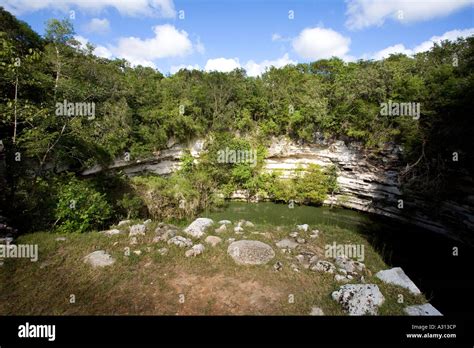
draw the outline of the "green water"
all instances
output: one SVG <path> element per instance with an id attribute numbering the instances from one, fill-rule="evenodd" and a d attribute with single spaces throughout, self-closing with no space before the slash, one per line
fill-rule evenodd
<path id="1" fill-rule="evenodd" d="M 370 221 L 366 215 L 354 211 L 337 208 L 322 207 L 300 206 L 296 205 L 292 208 L 285 204 L 280 204 L 269 202 L 254 203 L 238 202 L 230 202 L 220 210 L 207 212 L 203 213 L 202 216 L 212 218 L 214 221 L 225 220 L 237 221 L 241 219 L 248 220 L 256 224 L 261 225 L 288 226 L 298 224 L 321 225 L 329 225 L 358 230 L 363 225 Z"/>
<path id="2" fill-rule="evenodd" d="M 268 202 L 257 203 L 231 202 L 219 210 L 206 212 L 199 216 L 211 218 L 215 221 L 226 219 L 233 222 L 243 219 L 248 220 L 257 225 L 292 226 L 299 224 L 309 224 L 311 228 L 324 225 L 335 226 L 354 232 L 362 236 L 378 251 L 388 265 L 402 267 L 409 276 L 427 296 L 432 304 L 444 314 L 456 312 L 474 312 L 473 306 L 471 302 L 466 303 L 463 296 L 459 296 L 460 293 L 470 293 L 474 292 L 474 286 L 463 281 L 466 275 L 472 273 L 471 266 L 474 249 L 458 242 L 454 242 L 444 236 L 427 231 L 413 225 L 403 224 L 392 219 L 339 208 L 300 206 L 295 205 L 291 210 L 288 205 Z M 459 248 L 459 256 L 451 257 L 453 245 Z"/>

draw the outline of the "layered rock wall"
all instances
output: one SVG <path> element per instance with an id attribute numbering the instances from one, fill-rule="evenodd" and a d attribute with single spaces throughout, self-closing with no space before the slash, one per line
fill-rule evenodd
<path id="1" fill-rule="evenodd" d="M 385 216 L 416 225 L 437 232 L 456 237 L 474 231 L 474 205 L 450 201 L 442 203 L 434 212 L 429 204 L 419 197 L 407 196 L 402 193 L 398 175 L 404 165 L 400 162 L 402 150 L 398 145 L 390 144 L 376 154 L 367 151 L 358 143 L 339 140 L 329 141 L 321 137 L 313 144 L 297 144 L 284 137 L 272 139 L 264 165 L 265 172 L 278 171 L 284 179 L 295 175 L 295 170 L 300 167 L 304 168 L 311 164 L 316 164 L 324 167 L 332 165 L 337 167 L 338 176 L 337 180 L 339 188 L 338 192 L 326 200 L 325 204 L 344 207 Z M 204 140 L 197 140 L 186 145 L 176 144 L 148 159 L 137 161 L 117 161 L 105 170 L 120 170 L 127 175 L 132 176 L 148 172 L 163 175 L 170 174 L 179 169 L 181 156 L 188 150 L 197 159 L 204 146 Z M 90 175 L 105 169 L 99 166 L 83 171 L 83 175 Z M 238 191 L 233 194 L 232 198 L 246 200 L 248 196 L 246 192 Z"/>

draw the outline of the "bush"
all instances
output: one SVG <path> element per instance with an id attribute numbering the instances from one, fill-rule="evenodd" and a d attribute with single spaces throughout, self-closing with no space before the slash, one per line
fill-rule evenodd
<path id="1" fill-rule="evenodd" d="M 304 171 L 300 169 L 300 172 L 298 176 L 295 181 L 296 190 L 298 194 L 298 201 L 303 202 L 309 204 L 322 204 L 326 198 L 329 190 L 329 177 L 323 172 L 319 166 L 311 164 Z"/>
<path id="2" fill-rule="evenodd" d="M 194 187 L 193 183 L 184 176 L 178 174 L 174 174 L 167 178 L 156 176 L 152 176 L 136 177 L 132 179 L 132 184 L 138 194 L 142 199 L 146 206 L 150 215 L 155 219 L 161 220 L 164 219 L 180 219 L 196 215 L 199 208 L 199 193 Z"/>
<path id="3" fill-rule="evenodd" d="M 276 201 L 281 201 L 286 203 L 292 200 L 302 203 L 320 205 L 327 198 L 327 194 L 335 192 L 337 188 L 335 168 L 331 167 L 323 171 L 318 165 L 309 165 L 306 169 L 298 168 L 296 177 L 289 179 L 279 179 L 276 174 L 272 175 L 266 174 L 262 175 L 262 191 L 266 192 Z"/>
<path id="4" fill-rule="evenodd" d="M 296 187 L 294 179 L 276 179 L 273 185 L 270 189 L 271 194 L 276 201 L 281 201 L 286 203 L 292 200 L 297 200 L 298 193 Z"/>
<path id="5" fill-rule="evenodd" d="M 118 201 L 118 205 L 126 211 L 127 215 L 126 219 L 134 218 L 138 218 L 142 209 L 144 206 L 144 204 L 141 198 L 137 196 L 133 195 L 129 193 L 125 193 L 122 198 L 122 199 Z"/>
<path id="6" fill-rule="evenodd" d="M 194 163 L 194 158 L 190 153 L 189 151 L 186 151 L 181 158 L 181 168 L 180 170 L 182 174 L 188 174 L 192 172 L 195 166 Z"/>
<path id="7" fill-rule="evenodd" d="M 58 202 L 55 211 L 56 222 L 58 226 L 58 230 L 68 232 L 83 232 L 88 231 L 94 228 L 99 228 L 103 226 L 105 221 L 109 219 L 112 213 L 110 206 L 105 197 L 105 195 L 95 190 L 88 182 L 79 180 L 73 176 L 69 176 L 67 182 L 59 185 L 57 198 Z"/>

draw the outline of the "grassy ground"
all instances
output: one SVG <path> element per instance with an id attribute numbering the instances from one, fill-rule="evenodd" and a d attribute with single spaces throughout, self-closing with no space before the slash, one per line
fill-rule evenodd
<path id="1" fill-rule="evenodd" d="M 298 252 L 289 255 L 280 250 L 273 244 L 295 230 L 294 226 L 281 226 L 259 225 L 253 228 L 245 228 L 245 235 L 236 235 L 231 229 L 219 235 L 224 241 L 215 247 L 207 246 L 204 254 L 186 259 L 184 255 L 186 249 L 168 245 L 164 242 L 152 243 L 156 222 L 152 222 L 146 236 L 138 237 L 138 245 L 130 245 L 128 233 L 112 236 L 106 236 L 96 232 L 62 235 L 42 232 L 21 236 L 15 244 L 39 244 L 39 262 L 22 259 L 6 259 L 0 270 L 0 315 L 81 315 L 94 314 L 127 315 L 139 314 L 148 315 L 202 315 L 229 314 L 308 315 L 312 306 L 319 306 L 326 315 L 344 315 L 338 303 L 331 299 L 331 293 L 342 285 L 336 282 L 331 274 L 322 274 L 299 267 L 300 273 L 290 269 L 290 264 L 298 262 L 293 258 Z M 378 312 L 382 315 L 403 315 L 402 309 L 408 305 L 426 303 L 423 295 L 414 296 L 404 289 L 396 286 L 386 285 L 373 276 L 379 270 L 389 268 L 378 254 L 361 235 L 347 229 L 331 225 L 312 225 L 310 229 L 317 228 L 322 232 L 317 239 L 309 238 L 309 232 L 300 234 L 308 241 L 304 248 L 324 256 L 324 246 L 335 242 L 343 244 L 365 244 L 365 263 L 370 272 L 365 278 L 367 283 L 377 283 L 386 300 Z M 260 240 L 273 246 L 276 257 L 268 265 L 252 266 L 236 265 L 227 253 L 228 237 Z M 83 261 L 84 256 L 95 250 L 104 250 L 117 260 L 114 265 L 95 270 Z M 278 261 L 283 262 L 283 270 L 276 272 L 272 266 Z M 170 252 L 162 257 L 156 250 L 166 246 Z M 398 303 L 399 294 L 403 295 L 403 303 Z M 66 237 L 66 241 L 57 241 L 56 237 Z M 126 248 L 130 248 L 130 256 L 125 255 Z M 140 250 L 142 255 L 135 255 L 134 250 Z"/>

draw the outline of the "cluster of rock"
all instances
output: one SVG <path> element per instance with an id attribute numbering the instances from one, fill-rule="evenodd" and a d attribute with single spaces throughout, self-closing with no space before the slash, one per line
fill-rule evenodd
<path id="1" fill-rule="evenodd" d="M 291 264 L 290 266 L 294 271 L 298 272 L 300 267 L 316 272 L 334 274 L 334 279 L 339 282 L 348 282 L 357 279 L 363 280 L 363 276 L 366 272 L 366 266 L 361 262 L 355 261 L 343 256 L 335 258 L 333 262 L 323 259 L 314 252 L 307 250 L 301 250 L 307 242 L 299 233 L 309 231 L 309 226 L 305 224 L 303 225 L 297 225 L 297 231 L 290 232 L 289 237 L 276 242 L 276 246 L 282 250 L 282 252 L 291 254 L 294 252 L 298 252 L 295 258 L 297 264 Z M 316 229 L 311 231 L 309 238 L 313 239 L 319 236 L 320 231 Z M 275 265 L 276 271 L 282 268 Z"/>
<path id="2" fill-rule="evenodd" d="M 351 315 L 377 315 L 378 307 L 382 305 L 385 299 L 379 288 L 376 284 L 347 284 L 342 286 L 336 291 L 332 292 L 332 298 L 340 303 L 344 311 Z M 402 287 L 408 290 L 415 295 L 422 294 L 418 288 L 408 277 L 401 268 L 396 267 L 391 269 L 380 271 L 375 276 L 385 283 Z M 405 313 L 409 315 L 443 315 L 434 308 L 430 303 L 421 305 L 409 306 L 404 309 Z"/>
<path id="3" fill-rule="evenodd" d="M 365 284 L 365 276 L 371 275 L 365 264 L 343 255 L 330 259 L 323 259 L 314 252 L 307 250 L 302 250 L 306 241 L 300 234 L 309 231 L 309 226 L 306 224 L 297 226 L 297 230 L 290 233 L 288 237 L 276 242 L 276 246 L 286 253 L 292 253 L 297 252 L 295 259 L 299 267 L 293 263 L 289 266 L 294 271 L 299 272 L 300 267 L 312 271 L 333 275 L 336 282 L 348 283 L 357 280 L 362 284 L 345 284 L 331 294 L 332 298 L 340 303 L 344 311 L 351 315 L 377 315 L 378 307 L 383 304 L 385 298 L 376 284 Z M 391 269 L 380 271 L 375 276 L 385 283 L 398 286 L 408 290 L 416 296 L 422 293 L 399 266 Z M 405 312 L 409 315 L 442 315 L 430 304 L 405 307 Z M 323 315 L 321 308 L 313 307 L 310 315 Z M 274 264 L 275 271 L 281 271 L 284 265 L 280 260 Z M 310 238 L 318 238 L 320 232 L 314 229 L 311 233 Z"/>
<path id="4" fill-rule="evenodd" d="M 372 275 L 364 263 L 352 259 L 343 255 L 327 259 L 306 247 L 307 239 L 314 239 L 319 237 L 320 231 L 316 229 L 311 230 L 306 223 L 298 226 L 287 237 L 275 242 L 276 247 L 284 253 L 289 254 L 287 258 L 296 260 L 289 265 L 293 271 L 298 272 L 303 269 L 333 276 L 336 282 L 345 283 L 332 293 L 331 297 L 340 304 L 343 310 L 350 315 L 376 315 L 380 306 L 384 303 L 385 299 L 379 288 L 376 284 L 366 284 L 364 277 Z M 204 253 L 206 249 L 203 243 L 192 241 L 204 239 L 204 243 L 212 247 L 222 243 L 222 237 L 207 234 L 211 227 L 215 225 L 214 220 L 207 218 L 198 218 L 182 231 L 184 235 L 180 235 L 180 229 L 174 225 L 163 223 L 158 223 L 152 243 L 165 243 L 170 246 L 175 246 L 188 249 L 184 252 L 186 257 L 195 257 Z M 276 254 L 271 245 L 255 240 L 228 238 L 227 254 L 239 265 L 263 265 L 275 258 Z M 374 275 L 384 283 L 403 287 L 416 296 L 422 293 L 399 266 L 391 269 L 380 271 Z M 146 235 L 149 230 L 151 219 L 139 224 L 133 224 L 128 220 L 119 222 L 118 227 L 128 227 L 130 244 L 137 244 L 137 239 Z M 84 258 L 84 262 L 89 263 L 93 268 L 111 266 L 116 261 L 102 249 L 91 253 Z M 405 307 L 405 313 L 409 315 L 442 315 L 431 304 Z M 255 227 L 251 221 L 239 220 L 233 228 L 234 234 L 243 234 L 245 229 Z M 232 222 L 228 220 L 221 220 L 213 231 L 217 234 L 222 234 L 232 228 Z M 111 229 L 100 233 L 110 236 L 122 233 L 120 229 Z M 324 315 L 323 311 L 317 307 L 313 307 L 310 315 Z M 283 262 L 278 261 L 272 266 L 277 271 L 281 271 L 284 267 Z M 157 250 L 160 255 L 168 254 L 168 249 L 164 247 Z M 141 251 L 137 250 L 135 254 L 140 255 Z M 359 280 L 359 284 L 352 283 Z"/>

